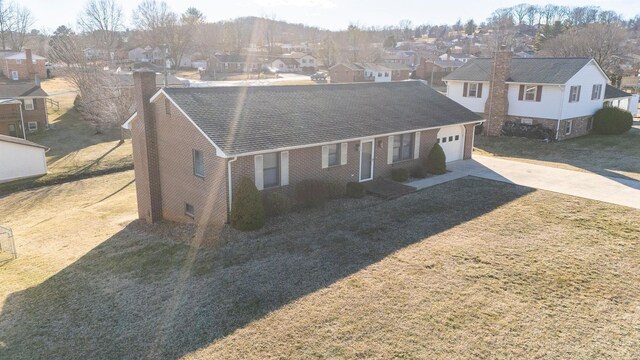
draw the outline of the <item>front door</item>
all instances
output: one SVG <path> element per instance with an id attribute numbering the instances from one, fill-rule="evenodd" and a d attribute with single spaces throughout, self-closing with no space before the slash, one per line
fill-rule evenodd
<path id="1" fill-rule="evenodd" d="M 373 179 L 374 151 L 374 140 L 363 140 L 360 145 L 360 182 L 371 180 Z"/>

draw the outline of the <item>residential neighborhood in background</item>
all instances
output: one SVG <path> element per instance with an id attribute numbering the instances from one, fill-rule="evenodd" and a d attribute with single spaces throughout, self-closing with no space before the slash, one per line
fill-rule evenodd
<path id="1" fill-rule="evenodd" d="M 33 1 L 0 1 L 0 359 L 295 359 L 336 358 L 353 359 L 580 358 L 640 359 L 640 135 L 640 2 L 597 2 L 563 1 L 563 5 L 509 1 L 447 3 L 404 0 L 395 2 L 254 0 L 246 2 L 187 2 L 176 0 L 85 0 L 33 5 Z"/>

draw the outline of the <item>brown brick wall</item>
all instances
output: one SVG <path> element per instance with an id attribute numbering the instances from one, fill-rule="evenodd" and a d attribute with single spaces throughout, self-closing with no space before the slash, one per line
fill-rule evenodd
<path id="1" fill-rule="evenodd" d="M 338 64 L 329 71 L 330 83 L 342 83 L 363 82 L 365 81 L 364 76 L 364 70 L 354 70 L 347 67 L 341 64 Z"/>
<path id="2" fill-rule="evenodd" d="M 47 116 L 45 99 L 34 99 L 34 110 L 24 110 L 22 111 L 26 133 L 28 130 L 28 122 L 34 121 L 38 123 L 38 131 L 44 131 L 47 127 Z M 17 124 L 17 126 L 21 126 L 20 112 L 19 111 L 17 105 L 2 105 L 0 108 L 0 134 L 5 135 L 9 135 L 9 124 Z M 22 137 L 22 131 L 19 129 L 19 136 Z"/>
<path id="3" fill-rule="evenodd" d="M 473 147 L 474 136 L 475 126 L 474 124 L 468 124 L 464 126 L 465 128 L 465 141 L 464 148 L 463 159 L 468 160 L 466 159 L 471 159 L 472 155 Z"/>
<path id="4" fill-rule="evenodd" d="M 302 180 L 311 178 L 346 183 L 352 181 L 358 182 L 360 174 L 360 152 L 356 149 L 361 141 L 353 141 L 348 143 L 348 149 L 347 164 L 322 169 L 322 146 L 317 146 L 289 151 L 289 186 L 269 189 L 265 191 L 283 191 L 293 195 L 296 184 Z M 409 160 L 393 164 L 387 164 L 387 157 L 388 137 L 375 138 L 374 145 L 374 178 L 385 177 L 390 177 L 392 168 L 410 168 L 420 164 L 427 156 L 430 150 L 436 142 L 438 129 L 421 131 L 420 142 L 420 159 Z M 253 181 L 255 177 L 254 156 L 245 156 L 232 163 L 232 174 L 234 187 L 240 182 L 241 178 L 245 176 Z"/>
<path id="5" fill-rule="evenodd" d="M 224 224 L 227 220 L 227 180 L 226 160 L 217 156 L 214 147 L 208 140 L 175 106 L 171 105 L 170 115 L 166 114 L 164 96 L 160 96 L 154 103 L 154 108 L 157 121 L 159 155 L 160 165 L 160 180 L 162 196 L 162 214 L 164 219 L 182 222 L 190 222 L 195 221 L 200 224 Z M 193 150 L 197 150 L 202 153 L 204 161 L 204 178 L 194 175 L 193 160 Z M 194 220 L 185 214 L 185 202 L 194 206 Z"/>
<path id="6" fill-rule="evenodd" d="M 162 207 L 162 219 L 180 222 L 195 222 L 201 224 L 223 225 L 227 220 L 227 185 L 226 160 L 217 156 L 214 147 L 172 103 L 170 115 L 166 114 L 164 96 L 159 96 L 152 105 L 156 122 L 159 165 L 159 179 Z M 147 147 L 144 129 L 144 123 L 140 117 L 132 123 L 132 137 L 139 217 L 147 220 L 150 215 L 150 193 L 147 157 Z M 194 176 L 193 162 L 193 150 L 199 150 L 203 154 L 205 177 Z M 186 202 L 194 206 L 194 218 L 185 214 Z"/>
<path id="7" fill-rule="evenodd" d="M 2 61 L 2 74 L 9 79 L 11 78 L 12 71 L 18 71 L 19 79 L 20 81 L 29 80 L 34 80 L 28 76 L 28 70 L 26 60 L 22 60 L 21 64 L 17 64 L 16 60 L 6 59 Z M 45 60 L 36 60 L 36 64 L 33 64 L 33 71 L 39 75 L 42 80 L 46 78 Z"/>
<path id="8" fill-rule="evenodd" d="M 394 81 L 402 81 L 410 79 L 411 71 L 412 70 L 393 70 L 391 76 L 392 74 L 391 80 Z"/>

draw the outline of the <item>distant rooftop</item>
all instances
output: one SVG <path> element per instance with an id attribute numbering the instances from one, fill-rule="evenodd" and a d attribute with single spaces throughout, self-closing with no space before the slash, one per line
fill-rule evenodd
<path id="1" fill-rule="evenodd" d="M 507 81 L 514 82 L 547 84 L 564 84 L 580 70 L 589 63 L 592 59 L 588 58 L 513 58 L 511 62 L 510 77 Z M 493 62 L 493 58 L 480 58 L 470 60 L 447 76 L 442 80 L 481 81 L 490 81 L 490 79 Z"/>

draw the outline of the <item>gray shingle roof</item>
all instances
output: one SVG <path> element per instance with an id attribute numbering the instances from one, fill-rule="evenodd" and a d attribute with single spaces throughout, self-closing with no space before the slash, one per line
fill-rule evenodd
<path id="1" fill-rule="evenodd" d="M 611 99 L 627 97 L 631 97 L 632 95 L 621 90 L 613 86 L 609 85 L 607 85 L 605 89 L 605 94 L 604 99 Z"/>
<path id="2" fill-rule="evenodd" d="M 164 90 L 175 102 L 224 153 L 231 156 L 246 153 L 344 140 L 477 121 L 482 118 L 420 81 L 399 82 L 253 87 L 169 88 Z"/>
<path id="3" fill-rule="evenodd" d="M 525 83 L 554 84 L 564 84 L 581 69 L 592 60 L 589 58 L 513 58 L 511 65 L 511 72 L 509 81 Z M 491 72 L 493 63 L 492 59 L 487 58 L 469 60 L 468 62 L 445 77 L 444 80 L 483 81 L 490 81 Z"/>
<path id="4" fill-rule="evenodd" d="M 0 141 L 4 142 L 8 142 L 17 144 L 35 147 L 42 148 L 48 151 L 48 147 L 29 141 L 24 139 L 0 134 Z"/>
<path id="5" fill-rule="evenodd" d="M 48 95 L 41 87 L 37 85 L 33 82 L 10 82 L 12 83 L 0 84 L 0 98 L 6 98 L 29 97 L 47 97 Z"/>

